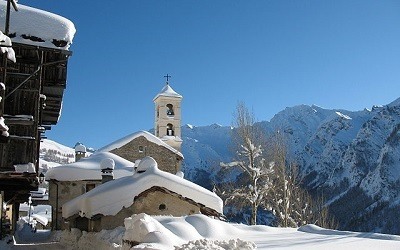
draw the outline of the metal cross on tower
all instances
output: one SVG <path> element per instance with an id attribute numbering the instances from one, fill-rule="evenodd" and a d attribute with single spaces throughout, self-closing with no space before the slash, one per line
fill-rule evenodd
<path id="1" fill-rule="evenodd" d="M 171 76 L 167 74 L 168 75 L 164 76 L 167 80 L 166 81 L 168 84 L 169 82 L 169 78 L 171 78 Z"/>

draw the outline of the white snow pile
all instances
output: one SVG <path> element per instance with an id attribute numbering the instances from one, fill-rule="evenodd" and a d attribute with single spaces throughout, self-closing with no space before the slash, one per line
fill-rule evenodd
<path id="1" fill-rule="evenodd" d="M 175 250 L 187 250 L 191 249 L 196 250 L 208 250 L 212 249 L 216 250 L 229 249 L 236 249 L 241 250 L 252 249 L 256 249 L 256 247 L 255 243 L 241 240 L 242 239 L 220 240 L 201 239 L 199 240 L 191 241 L 179 247 L 175 247 Z"/>
<path id="2" fill-rule="evenodd" d="M 123 239 L 123 249 L 135 245 L 134 249 L 223 249 L 255 249 L 256 247 L 254 243 L 238 239 L 233 239 L 226 235 L 235 231 L 223 226 L 226 223 L 212 219 L 204 215 L 193 215 L 185 217 L 165 217 L 161 216 L 153 217 L 142 213 L 125 219 L 124 223 L 126 230 Z"/>
<path id="3" fill-rule="evenodd" d="M 107 152 L 100 152 L 93 154 L 86 158 L 83 158 L 77 162 L 59 166 L 48 170 L 45 176 L 47 181 L 52 179 L 62 181 L 92 180 L 102 180 L 101 165 L 102 160 L 107 159 L 112 159 L 115 164 L 115 168 L 113 174 L 115 178 L 120 178 L 126 176 L 131 176 L 133 173 L 134 163 L 124 159 L 114 154 Z"/>
<path id="4" fill-rule="evenodd" d="M 35 165 L 32 163 L 28 163 L 26 164 L 18 164 L 14 165 L 15 171 L 15 172 L 20 173 L 28 172 L 29 173 L 33 173 L 37 172 L 35 170 Z"/>
<path id="5" fill-rule="evenodd" d="M 0 131 L 2 134 L 2 136 L 8 137 L 9 135 L 8 131 L 9 129 L 7 125 L 5 124 L 5 120 L 4 118 L 0 116 Z"/>
<path id="6" fill-rule="evenodd" d="M 121 147 L 125 145 L 135 139 L 141 136 L 145 137 L 146 139 L 147 140 L 156 144 L 164 147 L 168 149 L 183 158 L 183 156 L 180 152 L 164 142 L 160 139 L 152 134 L 146 131 L 139 131 L 129 135 L 110 144 L 98 150 L 97 152 L 109 152 L 113 150 Z"/>
<path id="7" fill-rule="evenodd" d="M 10 37 L 13 42 L 45 47 L 68 50 L 71 44 L 76 31 L 74 25 L 70 20 L 55 14 L 49 12 L 18 4 L 18 12 L 12 10 L 10 16 Z M 4 28 L 6 17 L 6 9 L 7 1 L 0 1 L 0 26 Z"/>
<path id="8" fill-rule="evenodd" d="M 66 203 L 62 207 L 62 214 L 64 218 L 68 218 L 73 215 L 79 214 L 80 216 L 90 218 L 96 214 L 109 215 L 115 215 L 124 207 L 130 207 L 133 203 L 133 198 L 145 191 L 155 186 L 163 187 L 184 197 L 189 198 L 208 207 L 213 209 L 219 213 L 223 214 L 223 202 L 216 194 L 194 183 L 173 174 L 159 170 L 157 163 L 152 157 L 145 157 L 139 163 L 135 174 L 107 182 L 80 196 Z M 60 167 L 54 168 L 59 169 Z"/>
<path id="9" fill-rule="evenodd" d="M 11 39 L 0 31 L 0 50 L 2 54 L 7 53 L 7 58 L 15 63 L 16 62 L 15 53 L 15 52 L 12 47 L 8 47 L 11 46 L 12 46 L 12 44 Z M 1 98 L 0 100 L 1 102 Z"/>
<path id="10" fill-rule="evenodd" d="M 69 231 L 57 231 L 54 235 L 52 240 L 60 242 L 61 245 L 66 247 L 66 249 L 84 249 L 82 250 L 91 249 L 102 250 L 117 249 L 121 249 L 121 244 L 123 235 L 125 231 L 125 228 L 121 226 L 116 228 L 112 230 L 103 230 L 99 232 L 95 233 L 90 233 L 83 231 L 83 232 L 78 229 L 74 228 Z"/>

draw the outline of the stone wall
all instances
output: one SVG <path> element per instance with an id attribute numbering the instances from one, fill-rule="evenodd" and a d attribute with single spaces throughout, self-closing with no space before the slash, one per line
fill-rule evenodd
<path id="1" fill-rule="evenodd" d="M 49 203 L 52 207 L 52 228 L 56 230 L 65 229 L 63 220 L 62 215 L 62 205 L 67 202 L 74 198 L 79 196 L 87 192 L 87 188 L 91 186 L 97 186 L 101 184 L 101 180 L 69 181 L 62 181 L 62 182 L 54 180 L 49 180 Z"/>
<path id="2" fill-rule="evenodd" d="M 146 156 L 150 156 L 154 158 L 158 164 L 158 169 L 174 174 L 176 174 L 180 169 L 182 158 L 181 157 L 165 147 L 154 143 L 147 140 L 144 136 L 140 136 L 120 148 L 115 149 L 110 152 L 130 161 L 133 162 Z"/>
<path id="3" fill-rule="evenodd" d="M 129 208 L 124 208 L 115 215 L 113 216 L 95 216 L 90 220 L 88 220 L 88 227 L 89 231 L 100 231 L 104 229 L 113 229 L 119 226 L 123 226 L 125 218 L 129 217 L 133 214 L 145 213 L 151 215 L 162 215 L 183 216 L 198 213 L 200 213 L 200 205 L 189 202 L 183 198 L 176 194 L 172 194 L 159 189 L 160 188 L 152 188 L 136 197 L 134 202 Z M 69 228 L 78 227 L 77 218 L 73 218 L 69 223 Z"/>

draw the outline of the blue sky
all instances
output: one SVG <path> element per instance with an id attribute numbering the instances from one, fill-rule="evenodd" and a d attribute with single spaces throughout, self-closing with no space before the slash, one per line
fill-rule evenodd
<path id="1" fill-rule="evenodd" d="M 232 124 L 232 114 L 238 101 L 244 101 L 248 107 L 252 108 L 258 120 L 268 120 L 284 108 L 302 104 L 315 104 L 324 108 L 358 110 L 377 104 L 386 104 L 400 97 L 400 1 L 318 1 L 260 1 L 158 0 L 117 1 L 37 0 L 20 0 L 19 3 L 46 10 L 68 18 L 75 24 L 77 31 L 72 47 L 73 55 L 69 61 L 68 82 L 61 119 L 57 125 L 46 133 L 49 138 L 72 147 L 77 141 L 98 148 L 135 131 L 151 129 L 154 125 L 154 106 L 152 99 L 164 86 L 164 74 L 171 74 L 170 85 L 184 97 L 182 106 L 183 124 L 189 123 L 198 126 L 216 123 L 227 125 Z"/>

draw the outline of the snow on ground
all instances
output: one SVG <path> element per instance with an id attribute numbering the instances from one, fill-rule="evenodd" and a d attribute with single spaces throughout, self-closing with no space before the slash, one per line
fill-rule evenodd
<path id="1" fill-rule="evenodd" d="M 181 217 L 159 216 L 149 216 L 145 214 L 139 214 L 126 219 L 125 227 L 119 227 L 113 230 L 106 230 L 96 233 L 89 233 L 78 230 L 49 232 L 44 230 L 38 230 L 35 234 L 26 224 L 22 224 L 17 232 L 15 244 L 5 244 L 10 238 L 0 241 L 0 249 L 97 249 L 101 250 L 112 249 L 130 249 L 129 241 L 141 241 L 141 245 L 135 245 L 132 249 L 173 249 L 177 250 L 204 249 L 227 249 L 231 250 L 262 249 L 383 249 L 400 249 L 400 236 L 388 235 L 373 233 L 359 233 L 324 229 L 314 225 L 308 225 L 298 228 L 277 228 L 266 226 L 250 226 L 219 221 L 200 214 Z"/>

